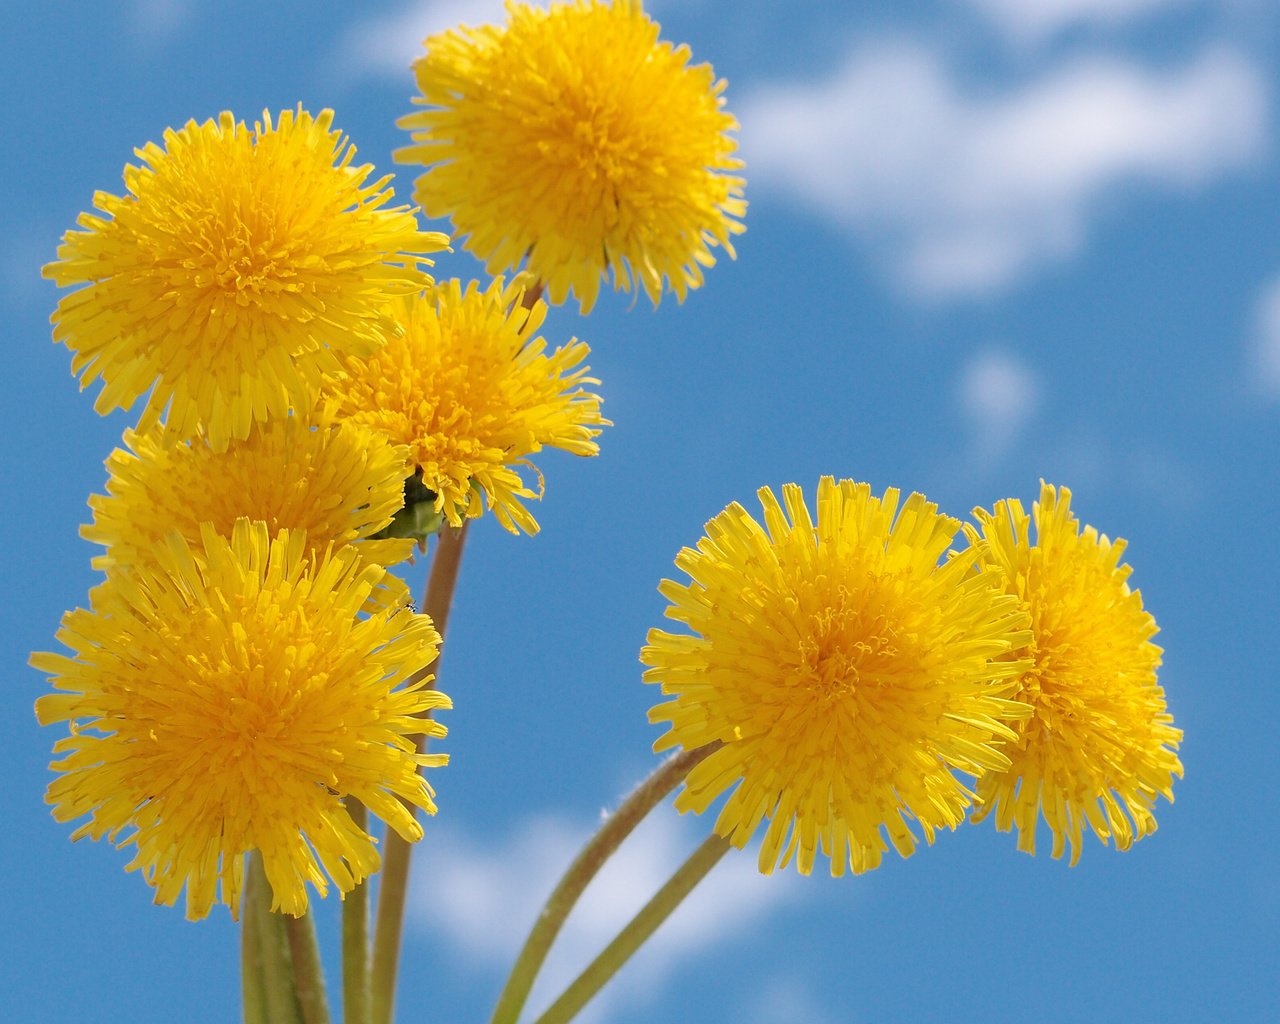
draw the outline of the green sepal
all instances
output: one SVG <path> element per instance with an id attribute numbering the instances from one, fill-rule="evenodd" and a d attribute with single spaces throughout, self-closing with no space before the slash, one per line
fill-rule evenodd
<path id="1" fill-rule="evenodd" d="M 423 484 L 420 469 L 407 478 L 404 485 L 404 504 L 394 515 L 391 523 L 373 535 L 373 539 L 406 538 L 417 540 L 420 546 L 425 545 L 427 538 L 438 532 L 445 522 L 444 514 L 436 510 L 435 505 L 438 495 Z"/>

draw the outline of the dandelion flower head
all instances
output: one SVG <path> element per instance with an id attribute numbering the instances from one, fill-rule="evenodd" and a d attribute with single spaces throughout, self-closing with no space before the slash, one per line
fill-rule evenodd
<path id="1" fill-rule="evenodd" d="M 938 562 L 960 525 L 916 493 L 900 504 L 895 488 L 876 498 L 867 485 L 825 477 L 819 483 L 816 520 L 811 518 L 799 486 L 786 485 L 780 503 L 769 488 L 762 488 L 763 526 L 735 502 L 708 524 L 704 538 L 675 559 L 690 583 L 663 582 L 668 616 L 688 628 L 689 634 L 652 630 L 640 658 L 648 667 L 644 678 L 675 698 L 650 710 L 650 721 L 671 723 L 654 749 L 722 744 L 690 771 L 676 807 L 701 812 L 730 789 L 714 830 L 741 848 L 768 818 L 758 865 L 766 873 L 795 856 L 799 871 L 809 873 L 819 849 L 830 858 L 832 875 L 875 868 L 890 844 L 906 857 L 914 850 L 913 818 L 929 843 L 938 829 L 961 823 L 972 795 L 952 772 L 978 773 L 1008 764 L 998 746 L 1013 735 L 1007 722 L 1026 710 L 1007 698 L 1019 665 L 1001 659 L 1026 642 L 1025 615 L 1016 601 L 962 565 Z"/>
<path id="2" fill-rule="evenodd" d="M 85 387 L 100 377 L 105 382 L 94 407 L 105 414 L 150 393 L 138 426 L 144 432 L 166 412 L 169 432 L 189 438 L 203 425 L 215 449 L 248 434 L 251 424 L 305 405 L 322 372 L 335 366 L 336 353 L 373 351 L 395 330 L 383 311 L 389 296 L 415 292 L 430 285 L 423 254 L 445 247 L 445 236 L 420 231 L 412 208 L 385 206 L 393 195 L 387 176 L 370 182 L 371 166 L 352 166 L 355 150 L 332 124 L 332 110 L 314 117 L 300 108 L 273 120 L 269 112 L 250 130 L 230 114 L 164 132 L 164 145 L 149 144 L 136 151 L 142 165 L 125 167 L 126 195 L 94 194 L 95 213 L 83 213 L 43 273 L 62 286 L 82 286 L 62 298 L 53 316 L 54 336 L 73 352 L 72 368 Z"/>
<path id="3" fill-rule="evenodd" d="M 145 434 L 126 433 L 127 449 L 116 449 L 107 460 L 107 494 L 89 497 L 94 522 L 82 528 L 82 537 L 107 548 L 94 565 L 105 572 L 151 560 L 167 534 L 176 529 L 193 547 L 199 549 L 203 523 L 229 538 L 238 519 L 266 522 L 272 537 L 281 530 L 304 530 L 314 558 L 331 546 L 354 544 L 361 561 L 386 567 L 406 559 L 413 549 L 412 539 L 369 539 L 388 524 L 402 503 L 407 449 L 389 443 L 384 435 L 352 423 L 313 425 L 293 415 L 255 426 L 248 437 L 216 452 L 202 436 L 189 441 L 173 441 L 157 428 Z"/>
<path id="4" fill-rule="evenodd" d="M 689 65 L 690 51 L 658 40 L 659 26 L 645 14 L 638 0 L 576 0 L 544 8 L 509 1 L 506 25 L 454 29 L 426 39 L 426 53 L 413 65 L 425 108 L 400 120 L 415 142 L 397 153 L 396 160 L 428 167 L 416 184 L 415 199 L 431 217 L 450 217 L 464 244 L 496 274 L 516 269 L 527 254 L 527 270 L 546 285 L 552 302 L 562 304 L 572 289 L 585 313 L 594 305 L 603 275 L 612 274 L 615 288 L 631 291 L 633 277 L 655 304 L 668 285 L 680 299 L 699 285 L 718 245 L 733 257 L 732 236 L 742 231 L 745 206 L 734 137 L 738 122 L 724 110 L 723 85 L 708 65 Z"/>
<path id="5" fill-rule="evenodd" d="M 1016 498 L 997 503 L 993 510 L 974 509 L 978 527 L 964 527 L 985 569 L 999 573 L 1007 592 L 1024 603 L 1031 619 L 1031 638 L 1016 655 L 1030 664 L 1018 683 L 1017 698 L 1034 708 L 1032 716 L 1016 724 L 1017 739 L 1004 748 L 1011 764 L 979 778 L 976 822 L 993 812 L 998 830 L 1018 829 L 1018 848 L 1034 854 L 1037 820 L 1042 814 L 1053 834 L 1052 856 L 1060 857 L 1069 843 L 1072 865 L 1079 859 L 1085 828 L 1123 849 L 1157 828 L 1152 808 L 1158 795 L 1173 801 L 1172 778 L 1183 774 L 1176 751 L 1183 733 L 1174 727 L 1157 676 L 1163 650 L 1151 641 L 1158 628 L 1152 615 L 1144 609 L 1141 594 L 1127 585 L 1131 567 L 1119 563 L 1127 544 L 1081 526 L 1070 509 L 1071 491 L 1044 484 L 1030 517 Z M 1035 543 L 1028 533 L 1034 520 Z"/>
<path id="6" fill-rule="evenodd" d="M 395 443 L 406 445 L 424 486 L 435 495 L 435 508 L 453 525 L 482 514 L 486 503 L 506 530 L 535 533 L 539 526 L 523 502 L 541 497 L 541 475 L 535 492 L 520 471 L 533 468 L 527 459 L 548 446 L 586 457 L 599 453 L 595 438 L 609 421 L 600 417 L 600 397 L 586 389 L 597 382 L 582 363 L 590 349 L 576 339 L 550 352 L 537 332 L 547 314 L 544 302 L 523 306 L 523 284 L 498 279 L 483 291 L 474 281 L 464 290 L 456 279 L 439 285 L 430 297 L 402 299 L 396 307 L 403 333 L 370 357 L 346 359 L 345 372 L 327 380 L 323 394 L 336 415 L 381 431 Z"/>
<path id="7" fill-rule="evenodd" d="M 59 822 L 89 816 L 73 833 L 135 849 L 128 870 L 141 870 L 160 904 L 173 905 L 185 886 L 187 917 L 199 920 L 219 900 L 238 912 L 245 852 L 260 849 L 277 910 L 297 916 L 308 907 L 307 882 L 323 896 L 330 883 L 345 893 L 380 867 L 374 840 L 351 819 L 343 801 L 355 797 L 410 842 L 422 837 L 421 827 L 403 802 L 434 813 L 433 793 L 418 768 L 446 763 L 446 755 L 417 753 L 414 734 L 444 735 L 443 726 L 417 717 L 450 701 L 417 676 L 437 654 L 439 638 L 429 618 L 400 606 L 358 616 L 380 574 L 345 548 L 314 564 L 303 532 L 269 535 L 265 525 L 240 521 L 229 540 L 205 527 L 199 554 L 173 533 L 151 567 L 111 576 L 91 594 L 91 609 L 68 612 L 57 637 L 72 653 L 34 653 L 30 663 L 50 676 L 55 690 L 35 704 L 41 724 L 67 723 L 71 734 L 57 742 L 47 798 Z"/>

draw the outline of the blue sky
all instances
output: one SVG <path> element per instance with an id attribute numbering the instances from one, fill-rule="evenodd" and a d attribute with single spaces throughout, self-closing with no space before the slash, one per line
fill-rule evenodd
<path id="1" fill-rule="evenodd" d="M 1275 710 L 1280 418 L 1280 82 L 1275 8 L 1260 0 L 944 0 L 913 4 L 669 0 L 651 5 L 664 30 L 724 75 L 741 128 L 750 208 L 737 262 L 721 262 L 683 306 L 605 295 L 589 318 L 558 310 L 543 333 L 588 340 L 610 419 L 597 460 L 548 455 L 540 536 L 514 539 L 486 519 L 470 537 L 440 682 L 454 698 L 449 768 L 434 773 L 441 809 L 419 851 L 406 952 L 402 1021 L 482 1020 L 540 897 L 599 815 L 654 763 L 637 651 L 664 607 L 655 587 L 710 516 L 764 484 L 801 483 L 811 495 L 822 473 L 923 491 L 955 516 L 1009 495 L 1031 501 L 1041 478 L 1070 486 L 1083 519 L 1128 541 L 1134 580 L 1161 626 L 1169 706 L 1186 735 L 1177 804 L 1158 807 L 1159 831 L 1124 855 L 1092 843 L 1077 868 L 1015 852 L 1013 838 L 973 825 L 861 878 L 756 876 L 753 855 L 730 856 L 583 1020 L 744 1022 L 1260 1020 L 1280 1001 Z M 128 856 L 102 844 L 72 844 L 41 802 L 54 730 L 38 730 L 30 707 L 46 683 L 24 664 L 96 581 L 77 528 L 129 415 L 97 418 L 46 324 L 58 295 L 37 273 L 97 188 L 117 192 L 131 150 L 190 118 L 330 105 L 365 159 L 388 171 L 413 84 L 406 66 L 427 31 L 495 16 L 498 3 L 469 0 L 297 5 L 134 0 L 117 4 L 8 5 L 3 50 L 5 160 L 0 289 L 13 363 L 3 378 L 4 497 L 14 529 L 4 599 L 5 765 L 12 815 L 0 852 L 10 905 L 0 936 L 9 1020 L 40 1022 L 228 1022 L 238 1015 L 237 934 L 224 913 L 191 925 L 122 868 Z M 647 825 L 570 924 L 549 970 L 566 981 L 711 826 L 667 810 Z M 464 255 L 441 260 L 442 275 L 477 273 Z M 331 940 L 336 900 L 321 910 Z"/>

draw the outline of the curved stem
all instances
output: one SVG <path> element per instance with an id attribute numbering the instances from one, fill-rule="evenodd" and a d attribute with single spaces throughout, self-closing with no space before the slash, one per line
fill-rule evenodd
<path id="1" fill-rule="evenodd" d="M 390 1024 L 394 1001 L 412 845 L 388 828 L 385 839 L 372 953 L 371 982 L 371 1024 Z M 461 527 L 444 527 L 438 535 L 427 583 L 422 610 L 430 616 L 443 641 L 445 634 L 468 526 L 465 519 Z M 439 660 L 439 654 L 424 671 L 437 673 L 437 679 L 430 685 L 437 686 Z M 417 748 L 421 751 L 425 739 L 419 735 Z"/>
<path id="2" fill-rule="evenodd" d="M 343 1020 L 344 1024 L 370 1024 L 369 928 L 370 882 L 366 880 L 357 885 L 344 899 L 342 909 Z M 366 832 L 368 827 L 368 811 L 356 798 L 348 798 L 348 811 L 356 827 Z"/>
<path id="3" fill-rule="evenodd" d="M 647 814 L 679 784 L 693 767 L 711 753 L 718 743 L 690 751 L 682 751 L 663 762 L 632 792 L 583 847 L 545 903 L 518 956 L 491 1017 L 492 1024 L 515 1024 L 536 978 L 560 929 L 585 889 L 611 855 Z"/>
<path id="4" fill-rule="evenodd" d="M 572 1019 L 614 975 L 667 918 L 730 849 L 728 841 L 712 833 L 694 852 L 659 891 L 632 919 L 606 948 L 537 1020 L 534 1024 L 564 1024 Z"/>
<path id="5" fill-rule="evenodd" d="M 297 997 L 303 1024 L 329 1024 L 330 1019 L 323 975 L 313 917 L 309 911 L 300 916 L 282 915 L 293 964 Z"/>
<path id="6" fill-rule="evenodd" d="M 296 995 L 292 961 L 284 923 L 280 915 L 271 912 L 272 894 L 259 850 L 250 852 L 245 885 L 245 927 L 255 935 L 264 997 L 265 1019 L 271 1024 L 303 1024 Z"/>

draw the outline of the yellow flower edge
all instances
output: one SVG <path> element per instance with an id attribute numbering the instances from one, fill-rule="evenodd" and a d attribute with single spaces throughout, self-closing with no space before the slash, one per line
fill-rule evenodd
<path id="1" fill-rule="evenodd" d="M 538 333 L 548 310 L 541 300 L 526 306 L 527 276 L 508 282 L 499 277 L 483 288 L 476 282 L 447 281 L 438 284 L 431 295 L 401 299 L 393 308 L 401 335 L 369 357 L 348 357 L 341 372 L 326 379 L 322 395 L 336 418 L 357 422 L 408 448 L 410 464 L 422 474 L 422 484 L 436 494 L 435 508 L 454 527 L 490 508 L 501 525 L 510 532 L 536 533 L 539 527 L 524 501 L 542 497 L 543 477 L 530 458 L 551 447 L 583 457 L 599 453 L 597 437 L 610 422 L 600 415 L 601 398 L 589 388 L 599 383 L 584 363 L 590 347 L 575 338 L 551 351 Z M 523 471 L 531 471 L 537 480 L 536 490 Z"/>
<path id="2" fill-rule="evenodd" d="M 106 492 L 89 497 L 93 521 L 81 529 L 81 537 L 107 549 L 92 564 L 102 571 L 113 572 L 152 560 L 167 535 L 175 530 L 198 551 L 204 523 L 229 538 L 238 519 L 265 522 L 273 536 L 281 530 L 305 531 L 313 559 L 332 546 L 353 545 L 362 562 L 387 567 L 411 556 L 413 540 L 373 537 L 389 524 L 404 500 L 404 479 L 409 473 L 407 448 L 390 444 L 384 435 L 349 422 L 333 423 L 317 417 L 290 416 L 254 426 L 249 435 L 217 452 L 205 437 L 174 441 L 160 426 L 147 433 L 125 432 L 125 445 L 108 456 Z M 403 604 L 407 595 L 400 580 L 388 573 L 374 597 Z"/>
<path id="3" fill-rule="evenodd" d="M 251 130 L 229 112 L 199 124 L 194 121 L 135 151 L 142 164 L 124 168 L 125 195 L 95 192 L 95 212 L 82 214 L 42 273 L 61 286 L 78 289 L 63 297 L 52 317 L 54 339 L 68 346 L 81 387 L 104 381 L 94 407 L 101 413 L 128 407 L 149 391 L 137 428 L 144 433 L 165 416 L 169 433 L 189 438 L 203 428 L 216 449 L 248 435 L 251 425 L 305 407 L 323 372 L 335 366 L 339 352 L 373 352 L 395 331 L 383 310 L 389 298 L 430 287 L 426 254 L 447 247 L 444 235 L 420 231 L 413 208 L 386 206 L 393 195 L 388 176 L 371 180 L 372 165 L 353 166 L 354 148 L 333 125 L 331 109 L 314 116 L 300 108 L 273 117 L 267 111 Z"/>
<path id="4" fill-rule="evenodd" d="M 111 576 L 91 595 L 91 607 L 66 614 L 57 638 L 71 653 L 33 653 L 30 664 L 49 675 L 55 692 L 36 701 L 37 719 L 44 725 L 66 723 L 70 734 L 57 742 L 47 797 L 59 822 L 88 817 L 73 833 L 135 849 L 127 870 L 140 870 L 160 904 L 173 904 L 185 888 L 187 918 L 204 918 L 216 901 L 238 914 L 245 852 L 261 850 L 276 910 L 296 916 L 308 909 L 307 883 L 323 896 L 330 881 L 345 893 L 380 867 L 375 841 L 352 821 L 343 801 L 356 798 L 409 842 L 423 832 L 405 803 L 434 814 L 433 792 L 418 768 L 446 764 L 447 754 L 419 754 L 414 735 L 443 736 L 445 727 L 420 717 L 451 702 L 419 676 L 436 655 L 440 639 L 429 618 L 401 606 L 359 615 L 383 570 L 363 565 L 348 547 L 313 564 L 304 532 L 283 532 L 272 539 L 265 524 L 241 521 L 229 540 L 206 527 L 199 555 L 176 533 L 170 535 L 154 567 Z"/>
<path id="5" fill-rule="evenodd" d="M 736 140 L 737 121 L 724 109 L 724 84 L 706 64 L 690 65 L 690 49 L 658 40 L 659 27 L 635 0 L 580 0 L 543 7 L 508 2 L 506 25 L 453 29 L 426 39 L 426 53 L 413 64 L 424 108 L 398 122 L 412 133 L 413 144 L 396 152 L 397 162 L 425 165 L 413 195 L 430 217 L 449 217 L 467 249 L 483 260 L 490 275 L 515 270 L 527 258 L 526 269 L 546 286 L 551 302 L 562 305 L 572 290 L 584 314 L 592 308 L 606 274 L 620 290 L 642 287 L 655 306 L 667 288 L 681 300 L 700 284 L 718 246 L 733 257 L 732 237 L 744 230 L 745 203 Z"/>
<path id="6" fill-rule="evenodd" d="M 1034 714 L 1016 724 L 1016 738 L 1004 747 L 1010 765 L 978 779 L 976 822 L 993 813 L 998 830 L 1018 829 L 1018 849 L 1034 854 L 1038 821 L 1041 815 L 1053 834 L 1052 857 L 1061 857 L 1069 844 L 1072 866 L 1079 860 L 1086 828 L 1122 850 L 1156 829 L 1154 805 L 1158 795 L 1173 802 L 1172 781 L 1184 773 L 1176 752 L 1183 733 L 1174 727 L 1157 676 L 1163 652 L 1152 640 L 1159 628 L 1144 607 L 1140 592 L 1129 588 L 1130 567 L 1119 563 L 1127 545 L 1080 524 L 1070 509 L 1071 491 L 1044 483 L 1030 516 L 1016 498 L 998 502 L 992 510 L 974 509 L 977 524 L 964 527 L 983 569 L 999 574 L 1006 592 L 1022 601 L 1031 621 L 1031 638 L 1015 655 L 1030 665 L 1017 679 L 1017 699 L 1031 706 Z M 1028 527 L 1035 522 L 1034 543 Z"/>

